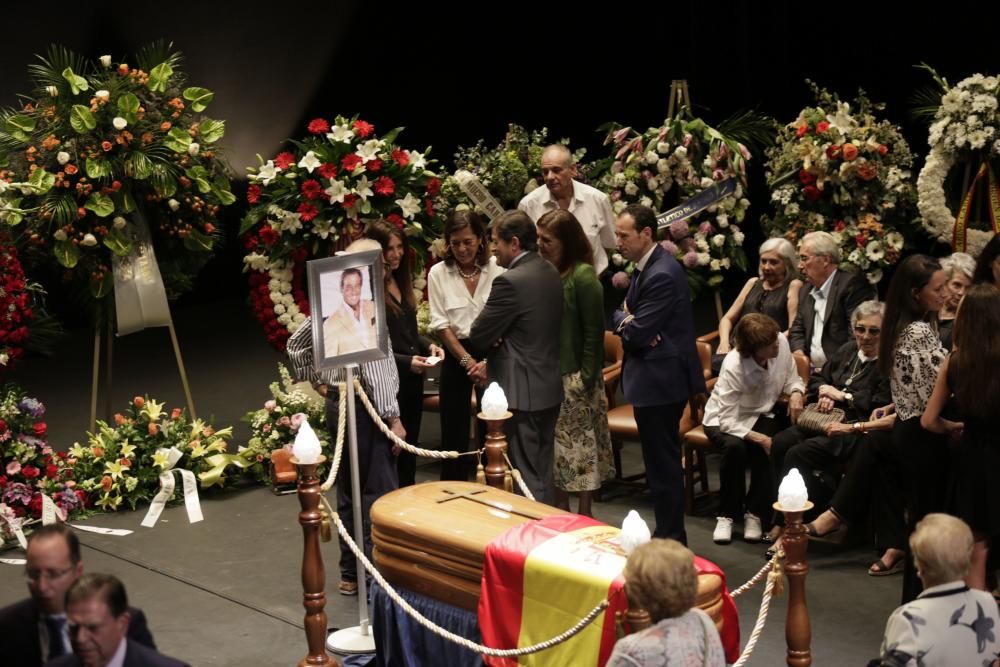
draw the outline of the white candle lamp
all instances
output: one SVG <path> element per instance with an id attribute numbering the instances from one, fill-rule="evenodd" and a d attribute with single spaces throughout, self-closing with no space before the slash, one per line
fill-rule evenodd
<path id="1" fill-rule="evenodd" d="M 807 489 L 803 478 L 800 473 L 796 468 L 792 468 L 780 484 L 778 492 L 778 504 L 785 511 L 805 511 L 809 502 Z"/>
<path id="2" fill-rule="evenodd" d="M 501 420 L 511 416 L 508 410 L 508 403 L 505 395 L 500 385 L 496 382 L 492 382 L 485 391 L 482 398 L 482 417 L 486 420 L 490 421 L 495 420 Z"/>
<path id="3" fill-rule="evenodd" d="M 321 461 L 321 445 L 315 433 L 308 422 L 308 419 L 305 414 L 301 415 L 302 421 L 293 445 L 292 451 L 295 463 L 306 465 L 315 464 Z"/>

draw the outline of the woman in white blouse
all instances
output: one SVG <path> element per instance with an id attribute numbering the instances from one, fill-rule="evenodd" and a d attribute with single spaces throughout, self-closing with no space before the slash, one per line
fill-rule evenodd
<path id="1" fill-rule="evenodd" d="M 433 266 L 428 274 L 428 291 L 431 329 L 436 331 L 447 352 L 442 366 L 440 385 L 440 411 L 442 446 L 444 450 L 468 451 L 473 383 L 469 374 L 485 364 L 485 350 L 472 350 L 468 341 L 470 327 L 483 308 L 489 296 L 493 280 L 504 271 L 488 253 L 485 224 L 481 216 L 470 209 L 451 213 L 444 226 L 445 253 L 443 261 Z M 468 478 L 472 468 L 469 456 L 443 462 L 441 480 L 463 480 Z"/>
<path id="2" fill-rule="evenodd" d="M 899 264 L 888 288 L 878 361 L 880 372 L 889 376 L 894 409 L 897 417 L 893 430 L 893 446 L 903 477 L 901 485 L 910 529 L 926 514 L 944 509 L 949 458 L 944 437 L 923 429 L 919 421 L 933 391 L 939 368 L 947 355 L 937 332 L 937 314 L 944 304 L 946 297 L 946 275 L 937 259 L 924 255 L 912 255 Z M 903 601 L 912 600 L 920 590 L 919 582 L 910 566 L 904 581 Z"/>
<path id="3" fill-rule="evenodd" d="M 761 517 L 769 516 L 774 484 L 769 458 L 772 436 L 786 426 L 785 420 L 773 412 L 781 394 L 789 394 L 788 413 L 793 424 L 802 410 L 805 385 L 798 372 L 787 341 L 775 320 L 763 314 L 751 313 L 741 319 L 734 333 L 736 349 L 729 352 L 723 362 L 719 377 L 705 408 L 703 423 L 708 438 L 723 451 L 720 472 L 720 510 L 713 538 L 716 543 L 725 544 L 731 541 L 733 521 L 742 516 L 744 523 L 744 540 L 754 542 L 762 538 Z M 745 473 L 748 464 L 751 471 L 751 485 L 747 493 Z"/>

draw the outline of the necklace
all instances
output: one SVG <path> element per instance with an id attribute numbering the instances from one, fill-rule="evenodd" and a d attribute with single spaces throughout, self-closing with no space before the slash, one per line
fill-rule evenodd
<path id="1" fill-rule="evenodd" d="M 461 270 L 461 267 L 458 267 L 458 272 L 463 279 L 468 280 L 472 280 L 478 277 L 481 272 L 481 269 L 477 264 L 471 273 L 467 274 Z"/>
<path id="2" fill-rule="evenodd" d="M 860 357 L 856 356 L 849 376 L 844 383 L 846 389 L 850 387 L 854 379 L 864 371 L 868 362 L 861 362 Z"/>

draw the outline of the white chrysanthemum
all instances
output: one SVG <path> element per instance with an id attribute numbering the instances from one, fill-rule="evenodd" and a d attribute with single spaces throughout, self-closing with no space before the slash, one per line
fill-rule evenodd
<path id="1" fill-rule="evenodd" d="M 871 261 L 876 262 L 884 258 L 885 254 L 885 251 L 880 242 L 876 240 L 873 240 L 868 243 L 865 250 L 867 256 Z"/>

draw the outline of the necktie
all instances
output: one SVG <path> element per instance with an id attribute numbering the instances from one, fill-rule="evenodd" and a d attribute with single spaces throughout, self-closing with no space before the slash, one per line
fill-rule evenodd
<path id="1" fill-rule="evenodd" d="M 63 637 L 63 629 L 67 620 L 62 617 L 58 617 L 46 616 L 45 621 L 48 629 L 49 639 L 49 650 L 48 659 L 52 659 L 66 654 L 65 645 Z"/>
<path id="2" fill-rule="evenodd" d="M 637 285 L 639 281 L 640 270 L 636 269 L 632 274 L 630 283 L 626 298 L 626 302 L 631 313 L 636 307 L 635 301 L 637 289 Z"/>

